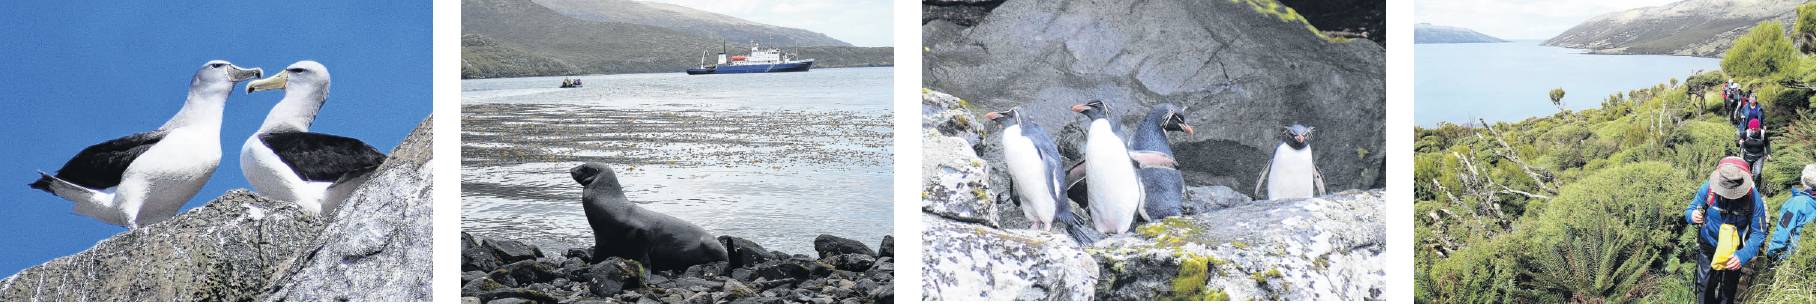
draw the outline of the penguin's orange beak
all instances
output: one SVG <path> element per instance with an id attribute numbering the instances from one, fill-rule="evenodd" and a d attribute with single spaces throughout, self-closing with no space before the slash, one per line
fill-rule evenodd
<path id="1" fill-rule="evenodd" d="M 988 120 L 995 120 L 1003 116 L 1000 113 L 996 112 L 988 112 L 984 117 Z"/>
<path id="2" fill-rule="evenodd" d="M 1194 130 L 1192 126 L 1187 124 L 1181 123 L 1179 125 L 1185 133 L 1186 133 L 1190 136 L 1194 135 Z"/>
<path id="3" fill-rule="evenodd" d="M 1076 104 L 1071 107 L 1071 111 L 1076 112 L 1082 112 L 1088 107 L 1084 104 Z"/>

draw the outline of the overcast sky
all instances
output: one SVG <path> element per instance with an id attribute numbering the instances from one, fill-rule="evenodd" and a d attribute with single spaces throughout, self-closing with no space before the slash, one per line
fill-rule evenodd
<path id="1" fill-rule="evenodd" d="M 891 1 L 885 0 L 644 0 L 652 2 L 669 3 L 726 15 L 761 23 L 803 29 L 824 34 L 857 46 L 875 47 L 893 45 Z"/>
<path id="2" fill-rule="evenodd" d="M 1469 28 L 1488 35 L 1506 39 L 1543 39 L 1550 38 L 1588 19 L 1601 14 L 1635 8 L 1667 4 L 1677 0 L 1603 0 L 1593 1 L 1571 0 L 1415 0 L 1417 22 Z"/>

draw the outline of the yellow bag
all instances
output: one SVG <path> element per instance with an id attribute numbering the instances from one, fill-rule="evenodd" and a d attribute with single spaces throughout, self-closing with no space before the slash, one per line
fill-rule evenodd
<path id="1" fill-rule="evenodd" d="M 1740 244 L 1740 238 L 1735 226 L 1731 224 L 1722 224 L 1720 228 L 1718 244 L 1716 246 L 1716 252 L 1710 265 L 1713 270 L 1723 270 L 1728 262 L 1737 250 Z"/>

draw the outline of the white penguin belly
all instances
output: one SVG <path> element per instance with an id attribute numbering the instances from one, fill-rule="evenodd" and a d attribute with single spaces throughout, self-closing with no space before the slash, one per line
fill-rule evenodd
<path id="1" fill-rule="evenodd" d="M 1046 168 L 1032 141 L 1021 134 L 1020 126 L 1011 126 L 1005 129 L 1001 140 L 1004 151 L 1004 157 L 1014 185 L 1014 191 L 1020 201 L 1024 215 L 1033 223 L 1035 229 L 1046 229 L 1053 220 L 1057 206 L 1046 175 Z"/>
<path id="2" fill-rule="evenodd" d="M 174 129 L 129 165 L 116 192 L 114 203 L 126 213 L 136 219 L 132 222 L 139 226 L 150 225 L 175 216 L 178 210 L 202 188 L 218 166 L 221 155 L 218 130 Z"/>
<path id="3" fill-rule="evenodd" d="M 1135 215 L 1144 194 L 1125 145 L 1113 132 L 1107 120 L 1099 119 L 1091 123 L 1086 144 L 1086 161 L 1088 166 L 1086 176 L 1093 221 L 1101 232 L 1110 233 L 1121 233 L 1127 231 L 1134 220 Z"/>
<path id="4" fill-rule="evenodd" d="M 244 175 L 257 193 L 272 199 L 297 203 L 302 209 L 312 214 L 319 214 L 322 208 L 322 199 L 331 182 L 306 182 L 278 157 L 278 155 L 254 135 L 244 143 L 241 154 L 241 167 Z"/>
<path id="5" fill-rule="evenodd" d="M 1269 200 L 1299 198 L 1306 198 L 1315 196 L 1315 172 L 1311 148 L 1294 149 L 1285 143 L 1278 145 L 1271 163 L 1271 167 L 1267 181 L 1268 195 Z"/>

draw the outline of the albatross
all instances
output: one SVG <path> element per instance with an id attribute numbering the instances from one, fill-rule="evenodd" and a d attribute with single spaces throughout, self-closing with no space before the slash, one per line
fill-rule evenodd
<path id="1" fill-rule="evenodd" d="M 283 89 L 286 95 L 271 110 L 258 131 L 246 140 L 241 151 L 241 166 L 244 175 L 257 193 L 272 198 L 296 203 L 304 210 L 312 215 L 332 214 L 357 185 L 364 182 L 364 177 L 384 161 L 386 155 L 357 139 L 308 131 L 327 98 L 331 75 L 325 66 L 313 61 L 299 61 L 271 77 L 253 81 L 247 85 L 247 93 Z"/>
<path id="2" fill-rule="evenodd" d="M 221 156 L 220 131 L 225 103 L 237 82 L 262 77 L 260 68 L 245 69 L 223 60 L 214 60 L 205 64 L 193 77 L 183 107 L 162 126 L 152 131 L 134 134 L 89 146 L 71 158 L 54 176 L 40 171 L 40 178 L 28 186 L 58 196 L 73 203 L 75 212 L 111 224 L 135 229 L 174 217 L 179 208 L 196 194 L 217 168 Z"/>

